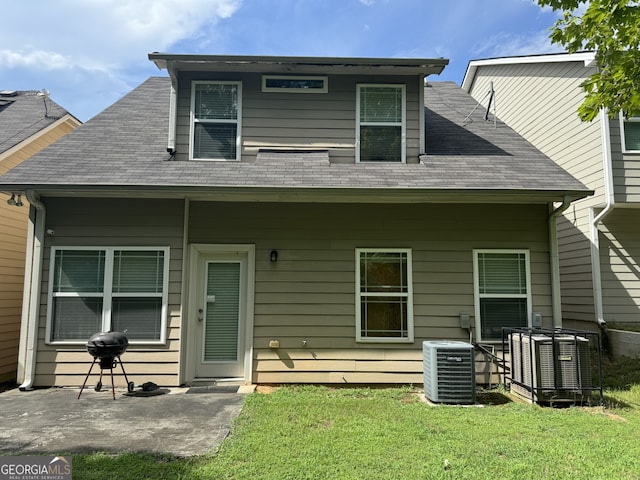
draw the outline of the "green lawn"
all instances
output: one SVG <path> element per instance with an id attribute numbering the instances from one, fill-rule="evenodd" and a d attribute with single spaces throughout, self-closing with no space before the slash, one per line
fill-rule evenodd
<path id="1" fill-rule="evenodd" d="M 495 403 L 503 397 L 498 393 L 481 396 L 483 407 L 431 406 L 421 402 L 415 390 L 408 388 L 381 389 L 302 386 L 281 388 L 269 394 L 257 393 L 249 395 L 229 437 L 215 453 L 187 459 L 135 454 L 112 456 L 97 454 L 73 456 L 74 479 L 288 479 L 555 479 L 583 478 L 596 479 L 640 479 L 640 360 L 623 360 L 605 368 L 606 390 L 605 407 L 550 408 L 518 402 Z"/>

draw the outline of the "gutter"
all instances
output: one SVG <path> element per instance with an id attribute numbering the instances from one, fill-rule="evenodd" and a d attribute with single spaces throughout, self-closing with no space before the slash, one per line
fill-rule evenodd
<path id="1" fill-rule="evenodd" d="M 615 194 L 614 190 L 612 160 L 609 119 L 607 112 L 601 108 L 600 115 L 601 132 L 603 155 L 603 165 L 605 196 L 606 202 L 605 207 L 594 219 L 594 211 L 593 207 L 589 209 L 590 221 L 591 252 L 592 278 L 594 293 L 594 303 L 596 319 L 598 326 L 602 328 L 606 323 L 604 316 L 603 307 L 600 259 L 599 231 L 598 226 L 615 208 Z"/>
<path id="2" fill-rule="evenodd" d="M 34 191 L 29 190 L 24 193 L 31 206 L 28 229 L 27 250 L 25 269 L 24 289 L 21 328 L 18 373 L 18 380 L 23 382 L 19 387 L 19 391 L 28 391 L 33 389 L 36 361 L 36 355 L 38 336 L 38 320 L 42 265 L 43 257 L 43 246 L 45 231 L 46 208 Z"/>
<path id="3" fill-rule="evenodd" d="M 558 329 L 562 328 L 562 309 L 561 298 L 560 275 L 557 230 L 557 225 L 556 218 L 568 209 L 572 201 L 571 197 L 565 195 L 561 205 L 550 213 L 549 218 L 549 232 L 550 254 L 551 285 L 552 287 L 552 316 L 554 328 Z"/>

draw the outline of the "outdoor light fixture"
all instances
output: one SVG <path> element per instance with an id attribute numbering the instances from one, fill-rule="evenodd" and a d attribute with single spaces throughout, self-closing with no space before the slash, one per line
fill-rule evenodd
<path id="1" fill-rule="evenodd" d="M 15 206 L 20 207 L 24 205 L 21 199 L 21 194 L 18 194 L 17 199 L 16 201 L 16 194 L 12 193 L 10 198 L 6 201 L 9 206 Z"/>
<path id="2" fill-rule="evenodd" d="M 271 262 L 276 262 L 278 258 L 278 253 L 276 250 L 272 250 L 270 254 L 270 258 Z"/>

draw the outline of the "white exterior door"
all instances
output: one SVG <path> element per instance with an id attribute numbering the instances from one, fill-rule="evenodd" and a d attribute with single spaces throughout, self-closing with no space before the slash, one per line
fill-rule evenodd
<path id="1" fill-rule="evenodd" d="M 195 295 L 191 295 L 190 324 L 194 369 L 194 380 L 219 379 L 247 379 L 247 366 L 251 357 L 250 307 L 249 268 L 250 254 L 246 251 L 215 251 L 212 247 L 205 249 L 195 249 L 195 258 L 192 264 L 195 268 L 195 283 Z"/>

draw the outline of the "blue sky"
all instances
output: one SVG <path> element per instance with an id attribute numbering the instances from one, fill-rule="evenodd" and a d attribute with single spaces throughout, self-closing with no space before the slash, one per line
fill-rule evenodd
<path id="1" fill-rule="evenodd" d="M 165 74 L 146 58 L 149 52 L 257 55 L 448 58 L 451 62 L 441 75 L 430 80 L 450 80 L 460 85 L 469 60 L 501 56 L 542 54 L 561 51 L 548 40 L 549 29 L 557 18 L 557 14 L 541 8 L 533 0 L 23 0 L 5 8 L 6 17 L 0 30 L 0 90 L 50 90 L 52 99 L 85 122 L 151 76 Z"/>

